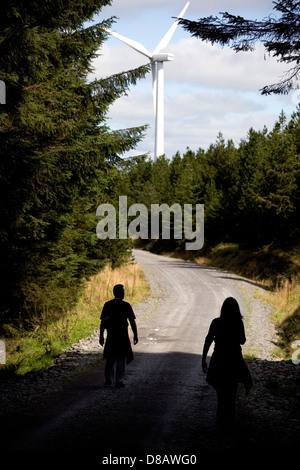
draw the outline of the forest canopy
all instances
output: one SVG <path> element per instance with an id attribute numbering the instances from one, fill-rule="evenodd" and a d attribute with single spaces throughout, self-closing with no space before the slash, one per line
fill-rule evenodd
<path id="1" fill-rule="evenodd" d="M 271 131 L 265 127 L 257 132 L 251 127 L 246 137 L 236 146 L 232 140 L 225 141 L 221 132 L 215 142 L 206 150 L 199 148 L 197 152 L 187 149 L 182 156 L 178 153 L 170 159 L 161 156 L 155 163 L 145 157 L 123 162 L 118 185 L 118 193 L 128 195 L 129 204 L 137 202 L 145 204 L 149 208 L 151 203 L 162 204 L 205 204 L 205 238 L 204 249 L 223 242 L 234 242 L 245 248 L 256 249 L 265 245 L 283 248 L 298 244 L 299 238 L 300 197 L 300 107 L 288 121 L 283 111 Z M 159 240 L 156 245 L 168 250 L 181 249 L 185 240 L 176 240 L 173 236 L 173 240 Z"/>

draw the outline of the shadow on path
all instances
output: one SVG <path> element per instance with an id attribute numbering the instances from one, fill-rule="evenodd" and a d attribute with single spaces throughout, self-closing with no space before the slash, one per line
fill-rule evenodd
<path id="1" fill-rule="evenodd" d="M 201 371 L 201 355 L 176 352 L 162 354 L 146 353 L 135 353 L 135 359 L 127 368 L 125 389 L 104 386 L 103 362 L 94 367 L 90 372 L 66 385 L 62 391 L 47 393 L 36 390 L 38 397 L 24 397 L 24 402 L 16 399 L 16 411 L 1 411 L 2 432 L 0 448 L 4 450 L 96 450 L 98 456 L 116 455 L 177 454 L 202 455 L 203 451 L 212 451 L 226 449 L 277 451 L 281 449 L 295 449 L 299 443 L 299 388 L 293 388 L 286 372 L 284 377 L 286 365 L 260 361 L 248 361 L 254 380 L 254 387 L 249 397 L 245 397 L 243 388 L 239 388 L 237 406 L 237 421 L 235 429 L 216 429 L 215 424 L 216 399 L 214 390 L 206 383 L 204 375 Z M 269 387 L 273 380 L 281 389 Z M 294 373 L 300 375 L 296 368 Z"/>

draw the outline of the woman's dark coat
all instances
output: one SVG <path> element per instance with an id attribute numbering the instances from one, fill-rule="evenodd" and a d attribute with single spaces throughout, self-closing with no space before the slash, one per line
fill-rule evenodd
<path id="1" fill-rule="evenodd" d="M 214 340 L 215 346 L 209 364 L 206 380 L 212 387 L 218 390 L 232 384 L 243 383 L 247 391 L 252 387 L 252 378 L 247 366 L 243 358 L 242 353 L 241 344 L 245 343 L 246 339 L 242 320 L 234 324 L 233 322 L 226 322 L 219 317 L 213 320 L 210 326 L 209 331 L 206 337 L 206 343 L 211 344 Z"/>

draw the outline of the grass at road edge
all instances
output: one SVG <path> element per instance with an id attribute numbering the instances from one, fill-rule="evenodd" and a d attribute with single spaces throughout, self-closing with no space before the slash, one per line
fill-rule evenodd
<path id="1" fill-rule="evenodd" d="M 150 289 L 139 266 L 133 262 L 113 270 L 109 264 L 99 273 L 91 278 L 87 283 L 84 292 L 76 306 L 72 311 L 68 311 L 64 316 L 58 319 L 49 318 L 45 313 L 39 320 L 35 319 L 31 331 L 26 333 L 16 330 L 5 340 L 6 350 L 6 363 L 0 366 L 0 373 L 9 374 L 23 375 L 29 372 L 43 369 L 50 365 L 60 353 L 74 343 L 90 335 L 95 329 L 99 328 L 100 313 L 105 302 L 113 297 L 113 285 L 120 283 L 125 286 L 125 300 L 133 305 L 142 301 L 150 295 Z"/>

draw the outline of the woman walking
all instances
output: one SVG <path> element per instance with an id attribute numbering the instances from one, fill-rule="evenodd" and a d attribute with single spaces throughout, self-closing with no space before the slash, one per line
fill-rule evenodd
<path id="1" fill-rule="evenodd" d="M 207 335 L 205 341 L 203 350 L 202 365 L 203 372 L 207 374 L 206 381 L 215 389 L 217 393 L 218 406 L 217 411 L 217 424 L 234 424 L 235 418 L 235 407 L 238 383 L 243 383 L 245 388 L 246 394 L 248 394 L 253 384 L 250 372 L 243 358 L 241 345 L 246 342 L 244 326 L 242 317 L 238 303 L 232 296 L 225 299 L 221 309 L 220 316 L 212 321 Z M 207 354 L 213 341 L 215 343 L 213 352 L 208 367 L 206 360 Z"/>

